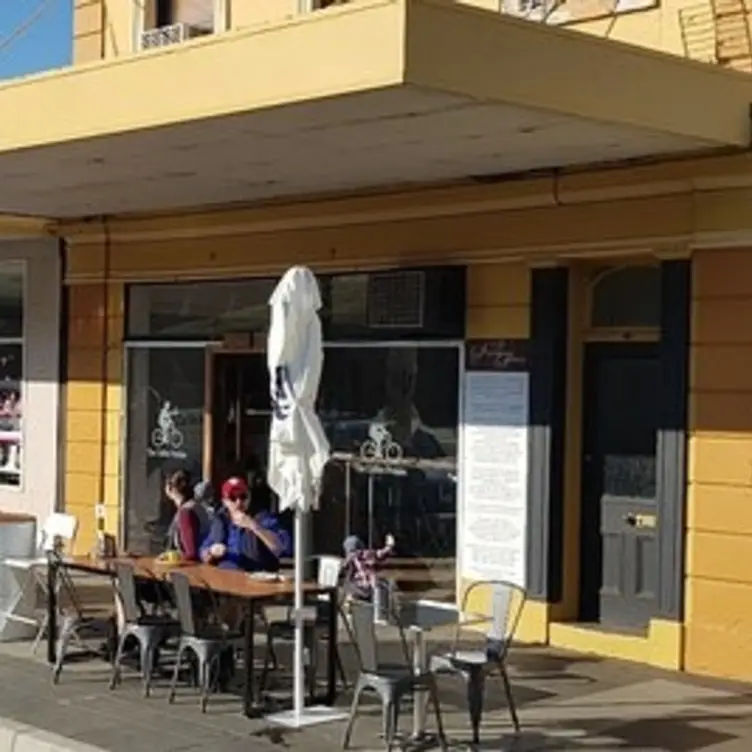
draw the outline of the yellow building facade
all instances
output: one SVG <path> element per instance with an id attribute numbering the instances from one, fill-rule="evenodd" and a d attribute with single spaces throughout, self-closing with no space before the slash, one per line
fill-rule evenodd
<path id="1" fill-rule="evenodd" d="M 457 411 L 442 424 L 458 463 L 459 488 L 431 519 L 444 519 L 435 537 L 448 543 L 458 598 L 472 578 L 462 563 L 468 534 L 462 498 L 462 416 L 468 354 L 476 343 L 522 353 L 530 379 L 524 569 L 529 598 L 520 627 L 521 639 L 717 676 L 752 679 L 752 654 L 745 640 L 752 614 L 752 580 L 744 565 L 752 524 L 746 505 L 752 482 L 748 309 L 752 309 L 750 103 L 752 80 L 743 74 L 681 60 L 682 53 L 681 4 L 643 4 L 613 16 L 594 3 L 568 3 L 539 24 L 483 6 L 430 0 L 364 0 L 312 9 L 289 3 L 213 2 L 208 26 L 181 3 L 168 19 L 180 38 L 164 45 L 164 10 L 151 3 L 76 0 L 74 68 L 0 86 L 0 105 L 25 116 L 0 128 L 0 198 L 8 234 L 58 237 L 63 245 L 60 496 L 54 503 L 79 517 L 78 550 L 88 552 L 95 541 L 95 507 L 104 503 L 107 529 L 129 547 L 149 516 L 160 513 L 159 460 L 181 458 L 184 442 L 195 440 L 202 472 L 217 472 L 219 358 L 244 353 L 259 359 L 261 295 L 242 324 L 184 333 L 215 314 L 209 302 L 272 283 L 289 265 L 307 264 L 334 288 L 341 279 L 438 274 L 453 291 L 436 310 L 453 312 L 429 337 L 415 330 L 358 343 L 365 351 L 384 345 L 456 352 L 457 383 L 442 398 Z M 179 357 L 194 364 L 176 379 L 202 393 L 175 437 L 170 421 L 154 425 L 154 406 L 147 408 L 154 373 L 168 374 Z M 498 74 L 511 69 L 527 71 L 524 77 Z"/>

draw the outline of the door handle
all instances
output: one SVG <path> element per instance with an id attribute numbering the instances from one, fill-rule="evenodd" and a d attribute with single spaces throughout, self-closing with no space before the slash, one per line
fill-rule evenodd
<path id="1" fill-rule="evenodd" d="M 655 514 L 641 514 L 629 513 L 623 516 L 623 521 L 632 527 L 643 529 L 655 529 L 657 525 L 657 518 Z"/>

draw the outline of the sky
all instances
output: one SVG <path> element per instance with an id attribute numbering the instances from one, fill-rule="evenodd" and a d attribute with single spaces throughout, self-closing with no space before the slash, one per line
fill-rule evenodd
<path id="1" fill-rule="evenodd" d="M 71 58 L 72 19 L 72 0 L 0 0 L 0 79 L 5 79 L 67 65 Z M 18 28 L 35 15 L 36 10 L 44 5 L 45 9 L 27 29 L 25 33 L 13 40 L 7 40 Z"/>

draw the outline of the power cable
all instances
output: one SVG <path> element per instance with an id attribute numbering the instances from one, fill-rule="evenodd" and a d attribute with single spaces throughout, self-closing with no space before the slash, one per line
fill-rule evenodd
<path id="1" fill-rule="evenodd" d="M 11 45 L 26 34 L 34 25 L 52 6 L 58 0 L 40 0 L 33 12 L 9 34 L 0 40 L 0 54 L 4 53 Z"/>

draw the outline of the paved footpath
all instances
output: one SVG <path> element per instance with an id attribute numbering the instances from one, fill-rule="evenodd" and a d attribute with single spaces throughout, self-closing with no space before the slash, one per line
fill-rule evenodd
<path id="1" fill-rule="evenodd" d="M 567 750 L 574 752 L 752 752 L 752 687 L 697 680 L 634 665 L 525 647 L 515 651 L 512 677 L 524 731 L 518 738 L 512 734 L 498 682 L 489 681 L 481 750 L 528 752 Z M 212 750 L 224 752 L 290 750 L 294 752 L 330 752 L 340 748 L 342 724 L 314 727 L 298 733 L 268 729 L 263 720 L 249 721 L 240 715 L 238 697 L 224 696 L 213 698 L 205 715 L 200 714 L 194 690 L 184 688 L 173 706 L 167 705 L 164 680 L 158 683 L 151 699 L 142 699 L 138 678 L 126 672 L 122 687 L 112 693 L 107 690 L 107 666 L 100 662 L 81 662 L 65 668 L 60 686 L 52 687 L 48 668 L 41 660 L 30 658 L 28 645 L 0 645 L 0 752 L 194 752 Z M 467 748 L 468 733 L 462 686 L 442 682 L 441 701 L 452 750 Z M 356 728 L 352 747 L 361 750 L 380 749 L 378 707 L 369 705 Z M 405 713 L 403 728 L 409 727 L 409 713 Z"/>

